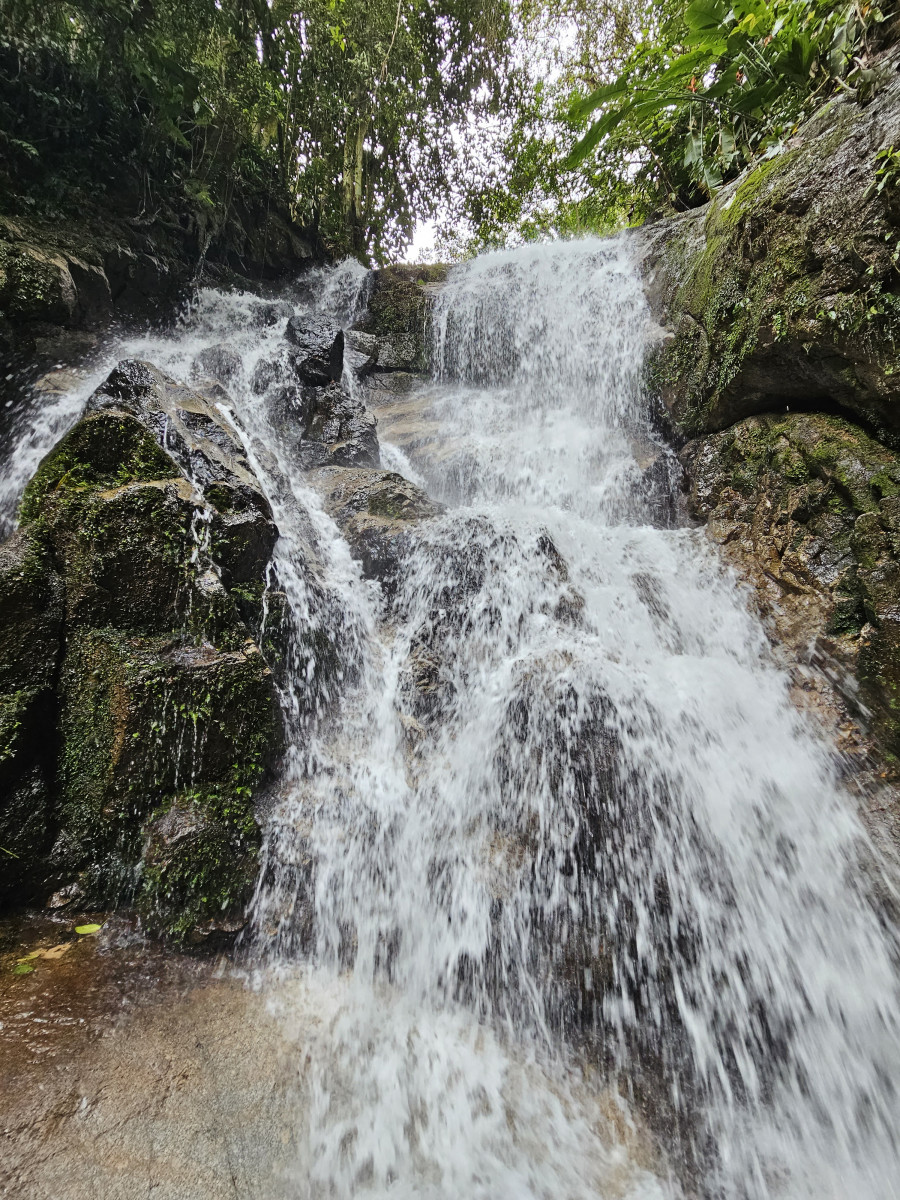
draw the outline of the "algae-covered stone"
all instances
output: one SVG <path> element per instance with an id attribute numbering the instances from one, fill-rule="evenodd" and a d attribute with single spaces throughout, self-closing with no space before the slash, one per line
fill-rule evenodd
<path id="1" fill-rule="evenodd" d="M 689 443 L 680 454 L 690 482 L 689 501 L 692 514 L 708 521 L 709 533 L 754 585 L 762 612 L 781 641 L 801 656 L 822 654 L 841 674 L 849 701 L 870 711 L 874 736 L 889 753 L 900 754 L 900 641 L 897 615 L 900 592 L 900 456 L 845 420 L 819 413 L 754 416 L 720 433 Z"/>
<path id="2" fill-rule="evenodd" d="M 180 937 L 235 931 L 243 925 L 246 905 L 251 896 L 257 872 L 260 835 L 247 795 L 226 787 L 196 788 L 172 798 L 144 827 L 145 846 L 138 905 L 146 923 Z"/>
<path id="3" fill-rule="evenodd" d="M 161 449 L 152 433 L 132 415 L 125 412 L 109 411 L 87 415 L 73 427 L 44 459 L 25 491 L 20 509 L 20 518 L 23 524 L 38 518 L 47 499 L 58 504 L 95 487 L 112 488 L 134 481 L 175 478 L 179 473 L 175 462 Z"/>
<path id="4" fill-rule="evenodd" d="M 245 454 L 239 435 L 216 404 L 199 391 L 186 387 L 157 369 L 152 364 L 138 360 L 122 360 L 89 400 L 86 411 L 89 417 L 95 413 L 129 413 L 141 425 L 175 462 L 183 475 L 199 487 L 221 481 L 241 483 L 258 491 L 259 485 Z"/>
<path id="5" fill-rule="evenodd" d="M 0 545 L 0 693 L 25 686 L 38 690 L 52 686 L 55 677 L 59 652 L 63 611 L 61 582 L 44 545 L 28 531 L 19 531 Z"/>
<path id="6" fill-rule="evenodd" d="M 53 691 L 58 669 L 62 631 L 61 583 L 42 544 L 26 532 L 19 532 L 0 546 L 0 903 L 16 895 L 33 900 L 34 890 L 51 837 L 51 794 L 55 737 L 55 697 Z"/>
<path id="7" fill-rule="evenodd" d="M 279 720 L 270 673 L 254 643 L 248 642 L 244 650 L 226 652 L 173 639 L 131 637 L 114 630 L 85 630 L 70 637 L 61 679 L 61 766 L 59 820 L 62 831 L 54 852 L 57 863 L 84 873 L 88 891 L 99 900 L 114 902 L 135 893 L 145 820 L 184 789 L 213 788 L 224 805 L 236 806 L 252 821 L 252 794 L 277 748 Z"/>
<path id="8" fill-rule="evenodd" d="M 393 266 L 374 272 L 367 314 L 354 328 L 360 332 L 375 336 L 375 343 L 367 345 L 368 355 L 376 372 L 393 371 L 425 371 L 428 365 L 428 348 L 427 331 L 433 288 L 445 282 L 448 269 L 444 264 L 424 266 Z"/>
<path id="9" fill-rule="evenodd" d="M 799 131 L 784 154 L 761 163 L 719 191 L 707 207 L 652 226 L 637 235 L 647 246 L 644 268 L 652 308 L 673 334 L 653 356 L 651 376 L 676 427 L 688 436 L 713 431 L 752 414 L 802 402 L 807 407 L 837 405 L 854 412 L 889 439 L 900 440 L 900 310 L 896 296 L 897 275 L 894 252 L 900 236 L 893 199 L 900 185 L 878 154 L 900 143 L 900 80 L 895 79 L 866 107 L 841 96 L 825 106 Z"/>
<path id="10" fill-rule="evenodd" d="M 25 493 L 20 512 L 23 528 L 0 551 L 0 862 L 0 899 L 34 899 L 77 877 L 81 894 L 100 904 L 137 901 L 149 924 L 182 937 L 199 921 L 233 920 L 251 880 L 258 836 L 253 800 L 280 744 L 280 720 L 273 678 L 241 614 L 257 615 L 277 528 L 237 434 L 209 398 L 170 379 L 147 363 L 123 362 L 90 399 L 84 416 L 45 458 Z"/>
<path id="11" fill-rule="evenodd" d="M 17 691 L 0 693 L 0 904 L 15 898 L 30 900 L 39 899 L 39 882 L 46 876 L 46 858 L 52 839 L 52 751 L 55 740 L 53 693 L 36 689 L 22 689 Z"/>

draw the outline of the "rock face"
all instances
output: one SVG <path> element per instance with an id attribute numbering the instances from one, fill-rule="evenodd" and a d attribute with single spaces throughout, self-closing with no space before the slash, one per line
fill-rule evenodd
<path id="1" fill-rule="evenodd" d="M 253 797 L 278 749 L 280 725 L 274 685 L 250 629 L 277 532 L 269 508 L 236 437 L 212 403 L 142 362 L 121 362 L 89 402 L 84 416 L 44 460 L 22 499 L 20 530 L 0 548 L 0 711 L 2 722 L 0 826 L 4 859 L 0 899 L 38 899 L 63 886 L 82 901 L 105 905 L 134 900 L 150 925 L 181 937 L 235 920 L 255 879 L 259 833 L 253 814 Z"/>
<path id="2" fill-rule="evenodd" d="M 391 591 L 402 562 L 409 554 L 417 521 L 440 514 L 444 510 L 421 490 L 397 473 L 370 469 L 346 470 L 332 467 L 313 472 L 311 482 L 322 496 L 327 510 L 335 519 L 350 547 L 352 555 L 359 560 L 365 577 L 379 580 Z"/>
<path id="3" fill-rule="evenodd" d="M 58 344 L 66 340 L 66 330 L 100 330 L 112 317 L 153 316 L 167 311 L 179 295 L 196 283 L 202 266 L 204 281 L 233 282 L 253 290 L 260 280 L 294 275 L 313 259 L 313 244 L 306 234 L 264 200 L 256 211 L 241 202 L 232 205 L 229 219 L 205 248 L 196 243 L 200 232 L 157 217 L 144 222 L 94 214 L 82 223 L 0 217 L 0 379 L 35 356 L 41 359 L 59 357 Z"/>
<path id="4" fill-rule="evenodd" d="M 900 280 L 894 255 L 900 239 L 900 169 L 883 155 L 900 142 L 900 86 L 892 60 L 893 80 L 865 107 L 838 96 L 801 129 L 784 152 L 724 187 L 706 208 L 649 227 L 637 235 L 648 248 L 645 264 L 651 306 L 674 336 L 661 346 L 653 366 L 654 380 L 674 426 L 689 437 L 717 430 L 754 413 L 799 406 L 847 410 L 892 444 L 900 444 L 900 300 Z"/>
<path id="5" fill-rule="evenodd" d="M 680 454 L 690 482 L 689 503 L 692 515 L 708 522 L 709 535 L 723 547 L 727 557 L 754 583 L 762 609 L 779 640 L 800 657 L 820 661 L 856 712 L 867 710 L 876 739 L 893 755 L 900 751 L 900 627 L 897 600 L 900 595 L 900 457 L 845 420 L 820 413 L 754 416 L 714 436 L 688 443 Z"/>
<path id="6" fill-rule="evenodd" d="M 867 726 L 881 755 L 893 759 L 900 751 L 898 708 L 900 677 L 898 538 L 900 453 L 900 277 L 894 255 L 900 242 L 900 169 L 890 150 L 900 142 L 900 58 L 894 51 L 886 87 L 865 107 L 840 96 L 825 106 L 792 139 L 785 152 L 725 186 L 705 208 L 638 230 L 649 304 L 669 334 L 650 356 L 649 377 L 681 452 L 689 506 L 743 577 L 750 581 L 773 636 L 795 660 L 818 665 L 838 691 L 843 705 Z"/>
<path id="7" fill-rule="evenodd" d="M 430 290 L 445 281 L 448 268 L 444 265 L 426 266 L 396 266 L 375 272 L 366 315 L 355 326 L 350 344 L 355 353 L 364 355 L 371 369 L 378 373 L 423 372 L 428 366 L 428 350 L 427 327 L 430 304 Z"/>

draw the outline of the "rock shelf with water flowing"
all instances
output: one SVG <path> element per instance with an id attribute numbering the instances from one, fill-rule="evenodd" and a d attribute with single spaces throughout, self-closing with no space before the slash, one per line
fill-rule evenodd
<path id="1" fill-rule="evenodd" d="M 824 733 L 799 709 L 747 595 L 682 508 L 679 463 L 656 429 L 642 384 L 645 353 L 657 338 L 628 240 L 535 246 L 475 259 L 448 272 L 400 270 L 395 298 L 355 264 L 320 272 L 276 301 L 206 291 L 175 333 L 121 341 L 83 384 L 23 418 L 3 489 L 5 518 L 56 438 L 71 430 L 38 471 L 6 558 L 27 538 L 44 599 L 32 622 L 60 662 L 27 701 L 61 713 L 63 804 L 42 775 L 45 833 L 32 869 L 67 903 L 116 903 L 108 884 L 176 935 L 197 941 L 240 931 L 229 979 L 180 996 L 174 1044 L 205 1045 L 231 1019 L 244 1052 L 224 1065 L 217 1142 L 192 1108 L 178 1110 L 195 1151 L 143 1115 L 129 1125 L 127 1162 L 59 1131 L 37 1168 L 25 1133 L 14 1144 L 18 1173 L 38 1195 L 144 1195 L 158 1136 L 170 1153 L 153 1195 L 192 1196 L 179 1165 L 195 1154 L 207 1192 L 262 1197 L 547 1200 L 702 1198 L 729 1200 L 887 1200 L 900 1194 L 900 982 L 890 869 L 867 839 Z M 107 704 L 104 780 L 71 753 L 88 692 Z M 138 501 L 157 512 L 140 552 L 103 542 L 101 515 Z M 100 1129 L 124 1083 L 97 1053 L 82 1112 Z M 220 914 L 185 875 L 202 845 L 208 889 L 224 888 Z M 128 736 L 141 745 L 145 719 L 155 723 L 158 752 L 119 751 Z M 261 1104 L 280 1140 L 246 1123 L 249 1103 Z M 119 449 L 88 435 L 101 421 L 116 422 Z M 138 1010 L 129 1027 L 159 1038 L 159 1020 Z M 259 1101 L 260 1072 L 280 1083 Z M 103 858 L 90 846 L 99 821 Z"/>

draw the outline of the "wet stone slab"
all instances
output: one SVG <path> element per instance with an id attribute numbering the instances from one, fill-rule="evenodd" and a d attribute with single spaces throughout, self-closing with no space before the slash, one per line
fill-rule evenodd
<path id="1" fill-rule="evenodd" d="M 0 1194 L 23 1200 L 195 1200 L 199 1197 L 263 1197 L 272 1200 L 291 1194 L 290 1179 L 297 1171 L 296 1054 L 263 998 L 219 958 L 176 955 L 140 938 L 127 921 L 93 914 L 56 918 L 45 916 L 0 926 Z M 73 926 L 83 923 L 103 923 L 99 934 L 78 936 Z"/>

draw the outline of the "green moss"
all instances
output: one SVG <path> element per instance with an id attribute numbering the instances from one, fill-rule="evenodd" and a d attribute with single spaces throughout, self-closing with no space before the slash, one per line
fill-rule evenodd
<path id="1" fill-rule="evenodd" d="M 238 920 L 252 892 L 256 874 L 260 833 L 246 789 L 240 785 L 193 789 L 167 799 L 144 829 L 146 845 L 137 902 L 139 910 L 147 926 L 181 942 L 203 924 Z"/>
<path id="2" fill-rule="evenodd" d="M 23 688 L 12 692 L 0 694 L 0 770 L 14 759 L 21 748 L 23 738 L 26 734 L 28 714 L 40 692 L 39 688 Z"/>
<path id="3" fill-rule="evenodd" d="M 403 354 L 406 369 L 422 372 L 427 366 L 426 330 L 429 310 L 429 301 L 426 286 L 445 281 L 449 267 L 438 264 L 419 266 L 394 266 L 376 272 L 375 279 L 366 317 L 359 327 L 406 349 Z"/>
<path id="4" fill-rule="evenodd" d="M 49 496 L 63 496 L 96 487 L 114 488 L 134 480 L 154 480 L 174 478 L 178 473 L 175 463 L 158 445 L 155 439 L 137 419 L 128 414 L 106 411 L 87 416 L 65 436 L 42 462 L 25 491 L 19 513 L 20 520 L 24 523 L 36 520 L 41 514 L 45 502 Z"/>
<path id="5" fill-rule="evenodd" d="M 808 136 L 801 145 L 752 169 L 731 192 L 728 188 L 711 202 L 703 217 L 675 225 L 663 252 L 663 274 L 667 282 L 667 316 L 676 338 L 658 349 L 649 376 L 681 430 L 689 436 L 715 430 L 800 392 L 814 398 L 817 387 L 900 440 L 896 386 L 891 381 L 900 367 L 900 297 L 896 296 L 895 233 L 883 202 L 866 193 L 866 177 L 856 167 L 856 156 L 845 153 L 856 127 L 869 119 L 846 104 L 836 108 L 841 129 L 836 137 Z M 785 395 L 779 397 L 780 380 L 785 380 Z"/>
<path id="6" fill-rule="evenodd" d="M 71 641 L 63 668 L 63 690 L 60 821 L 68 866 L 85 872 L 87 887 L 97 902 L 119 903 L 134 891 L 143 841 L 142 825 L 166 800 L 187 785 L 215 790 L 223 805 L 230 800 L 245 810 L 277 744 L 278 715 L 270 678 L 259 652 L 221 654 L 210 648 L 172 639 L 131 637 L 114 630 L 86 630 Z"/>

